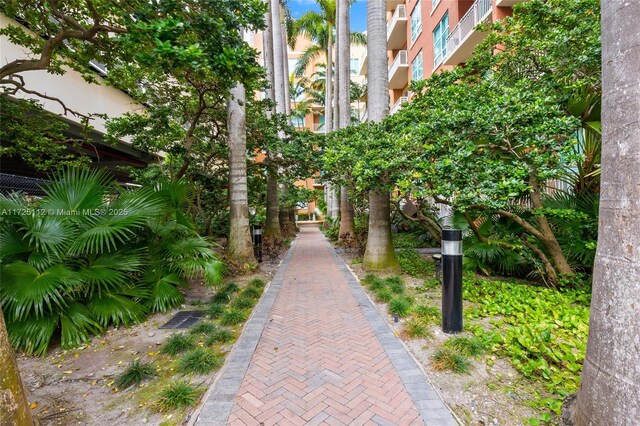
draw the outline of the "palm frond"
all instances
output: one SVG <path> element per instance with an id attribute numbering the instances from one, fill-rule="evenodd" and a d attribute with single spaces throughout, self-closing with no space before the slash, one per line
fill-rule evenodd
<path id="1" fill-rule="evenodd" d="M 351 32 L 350 35 L 350 42 L 355 45 L 364 46 L 366 46 L 367 42 L 367 38 L 366 34 L 359 32 Z"/>
<path id="2" fill-rule="evenodd" d="M 146 315 L 146 308 L 141 304 L 123 295 L 111 293 L 103 293 L 92 298 L 88 303 L 88 309 L 101 326 L 105 327 L 110 323 L 116 326 L 123 325 L 128 326 L 142 321 Z"/>
<path id="3" fill-rule="evenodd" d="M 61 313 L 60 317 L 61 339 L 61 346 L 66 349 L 79 346 L 90 340 L 92 335 L 100 333 L 103 328 L 92 317 L 87 307 L 80 303 L 71 301 Z"/>
<path id="4" fill-rule="evenodd" d="M 92 169 L 71 168 L 56 173 L 50 181 L 42 188 L 46 195 L 42 202 L 42 208 L 53 211 L 63 211 L 78 212 L 94 210 L 100 208 L 104 201 L 107 191 L 108 186 L 111 181 L 110 177 L 103 171 L 96 169 Z"/>
<path id="5" fill-rule="evenodd" d="M 325 53 L 325 50 L 317 44 L 313 44 L 306 49 L 299 58 L 295 68 L 294 73 L 296 77 L 302 77 L 311 63 L 317 59 L 321 55 Z"/>
<path id="6" fill-rule="evenodd" d="M 143 278 L 143 283 L 149 287 L 149 297 L 143 303 L 150 312 L 166 312 L 170 309 L 183 303 L 184 299 L 184 295 L 178 291 L 176 287 L 182 284 L 182 281 L 178 275 L 174 273 L 166 274 L 162 271 L 152 271 Z"/>
<path id="7" fill-rule="evenodd" d="M 24 321 L 8 321 L 6 325 L 11 345 L 18 350 L 21 350 L 27 353 L 40 356 L 45 355 L 58 324 L 56 318 L 52 317 L 44 317 L 40 318 L 30 318 Z"/>

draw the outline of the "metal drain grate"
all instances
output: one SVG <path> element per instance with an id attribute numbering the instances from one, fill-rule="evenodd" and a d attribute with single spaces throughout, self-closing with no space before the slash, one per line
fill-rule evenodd
<path id="1" fill-rule="evenodd" d="M 195 311 L 181 311 L 177 313 L 171 319 L 158 328 L 163 329 L 183 329 L 188 328 L 200 321 L 205 314 L 205 311 L 199 310 Z"/>

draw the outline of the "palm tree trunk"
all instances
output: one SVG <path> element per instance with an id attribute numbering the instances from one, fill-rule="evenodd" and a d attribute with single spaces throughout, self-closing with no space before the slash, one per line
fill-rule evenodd
<path id="1" fill-rule="evenodd" d="M 386 0 L 369 0 L 367 4 L 367 53 L 369 62 L 368 75 L 368 90 L 369 120 L 373 122 L 380 122 L 388 113 L 389 104 L 387 56 Z M 390 225 L 390 198 L 387 190 L 377 188 L 369 192 L 369 217 L 368 236 L 363 263 L 365 269 L 378 271 L 399 269 L 399 265 L 394 251 Z"/>
<path id="2" fill-rule="evenodd" d="M 331 35 L 332 31 L 332 27 L 330 23 L 327 23 L 328 29 L 327 53 L 326 54 L 327 62 L 326 66 L 325 87 L 325 103 L 324 107 L 325 111 L 325 134 L 332 132 L 332 107 L 333 103 L 332 96 L 332 61 L 333 63 L 332 52 L 333 47 Z"/>
<path id="3" fill-rule="evenodd" d="M 333 201 L 331 215 L 332 218 L 336 220 L 340 218 L 340 192 L 335 190 L 332 185 L 332 194 L 331 194 Z"/>
<path id="4" fill-rule="evenodd" d="M 335 47 L 335 76 L 333 84 L 334 89 L 333 104 L 333 126 L 334 130 L 340 129 L 340 93 L 341 88 L 339 84 L 340 74 L 341 69 L 340 66 L 341 58 L 342 41 L 340 37 L 341 29 L 342 24 L 339 19 L 339 13 L 341 5 L 341 0 L 335 0 L 336 7 L 335 8 L 335 15 L 334 19 L 335 25 L 335 38 L 336 42 Z"/>
<path id="5" fill-rule="evenodd" d="M 290 84 L 290 74 L 288 58 L 288 52 L 286 34 L 286 27 L 284 22 L 281 23 L 282 46 L 284 59 L 282 65 L 285 79 L 284 90 L 285 112 L 287 116 L 287 122 L 291 125 L 291 107 Z"/>
<path id="6" fill-rule="evenodd" d="M 273 50 L 274 78 L 274 89 L 276 109 L 276 114 L 286 114 L 285 103 L 285 86 L 284 67 L 283 63 L 286 59 L 283 52 L 281 16 L 280 9 L 280 4 L 278 0 L 270 0 L 272 24 L 273 38 L 272 42 Z"/>
<path id="7" fill-rule="evenodd" d="M 228 156 L 229 166 L 229 187 L 230 221 L 229 236 L 226 251 L 228 261 L 241 271 L 249 271 L 254 270 L 257 264 L 254 254 L 250 231 L 247 180 L 245 101 L 245 89 L 241 84 L 237 84 L 231 91 L 227 105 L 227 120 L 229 152 Z"/>
<path id="8" fill-rule="evenodd" d="M 272 166 L 267 166 L 267 180 L 266 184 L 267 196 L 267 203 L 264 236 L 265 244 L 270 241 L 274 241 L 276 245 L 282 237 L 279 218 L 278 199 L 278 187 L 277 174 Z"/>
<path id="9" fill-rule="evenodd" d="M 264 63 L 266 71 L 266 75 L 268 86 L 266 90 L 266 97 L 273 102 L 275 102 L 275 89 L 274 72 L 273 49 L 273 42 L 272 19 L 270 10 L 270 6 L 269 7 L 265 15 L 265 29 L 263 32 L 263 51 Z M 271 1 L 267 0 L 265 1 L 269 6 Z"/>
<path id="10" fill-rule="evenodd" d="M 19 372 L 18 367 L 9 339 L 1 306 L 0 307 L 0 364 L 2 367 L 2 374 L 0 374 L 0 424 L 20 426 L 32 426 L 33 422 L 29 405 Z"/>
<path id="11" fill-rule="evenodd" d="M 593 280 L 589 337 L 577 404 L 576 425 L 636 425 L 640 416 L 640 323 L 638 319 L 640 312 L 640 209 L 640 149 L 640 127 L 637 122 L 640 108 L 640 74 L 631 71 L 640 67 L 640 26 L 640 3 L 626 0 L 602 1 L 602 43 L 603 49 L 602 72 L 603 87 L 602 106 L 602 164 L 598 243 Z"/>

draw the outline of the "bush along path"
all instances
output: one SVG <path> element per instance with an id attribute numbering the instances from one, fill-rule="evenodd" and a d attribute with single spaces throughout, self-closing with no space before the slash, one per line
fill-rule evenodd
<path id="1" fill-rule="evenodd" d="M 406 424 L 455 425 L 454 417 L 431 386 L 424 374 L 365 295 L 357 281 L 317 228 L 305 227 L 292 247 L 230 355 L 217 382 L 210 391 L 195 420 L 195 425 L 316 424 Z"/>
<path id="2" fill-rule="evenodd" d="M 577 390 L 585 353 L 588 328 L 590 294 L 581 290 L 566 290 L 560 291 L 511 280 L 486 279 L 467 274 L 464 279 L 464 307 L 465 333 L 455 336 L 441 333 L 441 290 L 434 278 L 433 263 L 420 257 L 415 251 L 405 250 L 399 255 L 403 276 L 380 277 L 362 272 L 361 283 L 371 297 L 388 316 L 396 331 L 426 368 L 433 372 L 433 383 L 441 389 L 444 398 L 467 424 L 557 424 L 564 397 Z M 398 323 L 393 323 L 394 315 L 398 317 Z M 351 264 L 358 265 L 358 259 Z"/>

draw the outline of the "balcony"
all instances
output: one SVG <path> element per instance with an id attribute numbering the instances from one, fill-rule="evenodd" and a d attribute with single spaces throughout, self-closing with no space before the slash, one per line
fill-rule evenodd
<path id="1" fill-rule="evenodd" d="M 405 47 L 407 35 L 407 23 L 406 6 L 403 4 L 399 4 L 395 10 L 390 20 L 387 25 L 387 50 L 396 50 Z"/>
<path id="2" fill-rule="evenodd" d="M 407 85 L 408 81 L 408 70 L 409 66 L 408 61 L 408 55 L 406 50 L 400 50 L 396 56 L 392 64 L 389 69 L 389 89 L 402 89 Z"/>
<path id="3" fill-rule="evenodd" d="M 390 110 L 390 114 L 394 114 L 402 108 L 403 104 L 407 103 L 410 99 L 406 96 L 401 96 L 392 107 Z"/>
<path id="4" fill-rule="evenodd" d="M 457 65 L 463 63 L 471 57 L 474 49 L 486 36 L 485 32 L 476 31 L 474 28 L 479 24 L 490 20 L 492 15 L 492 0 L 476 0 L 467 13 L 462 18 L 447 38 L 447 56 L 443 63 L 447 65 Z"/>
<path id="5" fill-rule="evenodd" d="M 511 7 L 515 5 L 516 4 L 525 2 L 530 0 L 496 0 L 496 5 L 499 7 Z"/>

